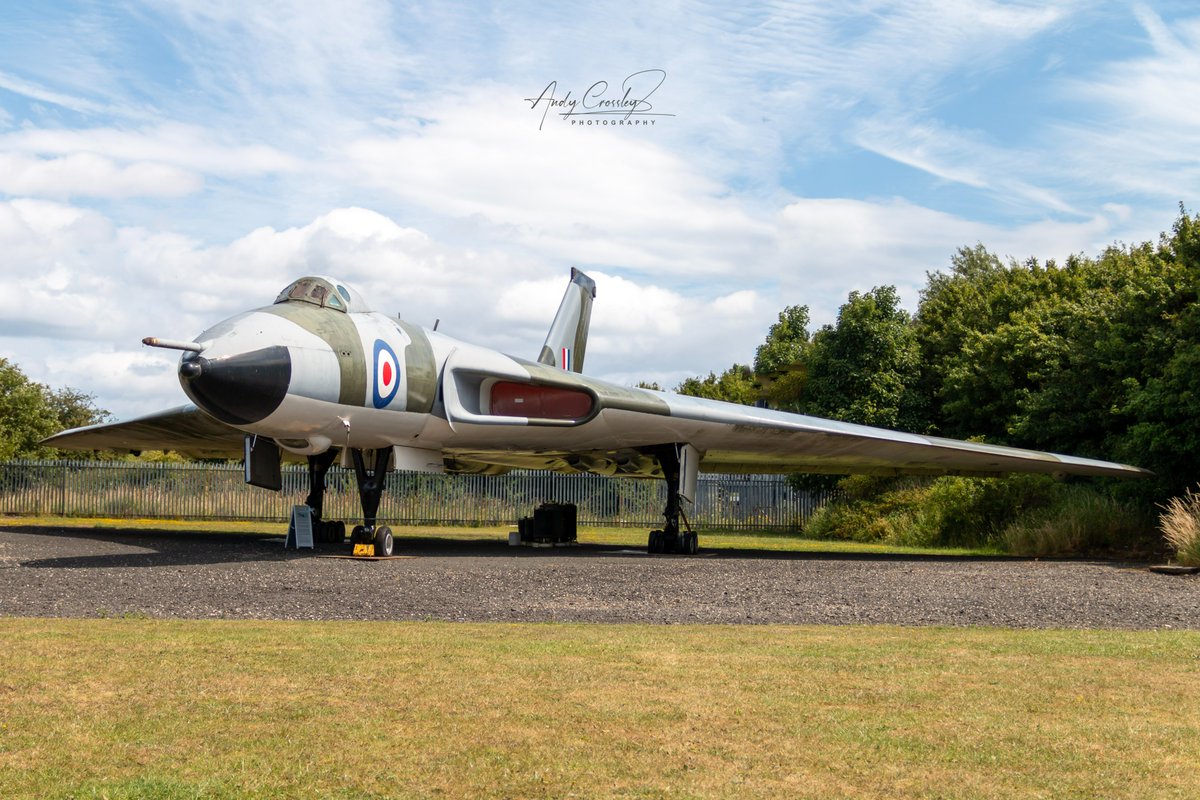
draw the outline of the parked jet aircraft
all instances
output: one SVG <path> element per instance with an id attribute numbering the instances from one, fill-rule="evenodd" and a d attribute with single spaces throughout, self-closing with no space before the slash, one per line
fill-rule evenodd
<path id="1" fill-rule="evenodd" d="M 126 421 L 69 430 L 46 439 L 48 445 L 68 449 L 173 450 L 200 457 L 244 456 L 249 483 L 279 489 L 281 456 L 307 459 L 311 483 L 307 503 L 313 510 L 319 539 L 343 541 L 345 525 L 321 518 L 326 471 L 338 457 L 354 468 L 360 492 L 364 525 L 354 527 L 352 541 L 373 543 L 377 554 L 392 554 L 391 530 L 375 523 L 388 469 L 495 474 L 518 468 L 665 478 L 669 487 L 664 529 L 650 533 L 650 551 L 696 552 L 695 532 L 680 530 L 681 500 L 693 501 L 697 471 L 736 473 L 786 472 L 995 475 L 1010 472 L 1121 476 L 1147 474 L 1135 467 L 1076 457 L 918 435 L 612 384 L 582 375 L 595 283 L 573 268 L 569 285 L 536 361 L 508 356 L 372 311 L 360 293 L 331 277 L 304 277 L 287 286 L 272 305 L 235 315 L 188 341 L 147 338 L 144 344 L 183 351 L 177 375 L 192 404 Z"/>

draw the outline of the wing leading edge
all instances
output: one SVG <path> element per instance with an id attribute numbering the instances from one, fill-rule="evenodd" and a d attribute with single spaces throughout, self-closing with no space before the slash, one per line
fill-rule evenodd
<path id="1" fill-rule="evenodd" d="M 586 424 L 555 430 L 552 437 L 529 431 L 528 440 L 541 446 L 511 448 L 514 437 L 506 437 L 509 446 L 503 449 L 448 443 L 447 452 L 466 471 L 482 471 L 487 466 L 628 475 L 660 476 L 655 460 L 640 456 L 650 447 L 668 442 L 686 442 L 703 452 L 700 471 L 723 473 L 776 473 L 803 472 L 845 474 L 946 474 L 992 476 L 1014 472 L 1092 476 L 1135 477 L 1152 474 L 1135 466 L 1053 453 L 913 434 L 713 400 L 618 386 L 592 378 L 558 372 L 556 385 L 576 385 L 596 398 L 600 408 Z M 524 364 L 534 382 L 543 379 L 540 366 Z M 537 428 L 540 421 L 528 420 L 529 428 Z M 474 420 L 486 424 L 484 416 Z"/>
<path id="2" fill-rule="evenodd" d="M 671 417 L 693 421 L 703 428 L 698 438 L 707 445 L 704 469 L 723 472 L 817 472 L 830 473 L 994 475 L 1012 472 L 1128 477 L 1150 475 L 1149 471 L 1128 465 L 1053 453 L 906 433 L 765 409 L 754 408 L 691 397 L 667 396 Z"/>
<path id="3" fill-rule="evenodd" d="M 65 431 L 47 438 L 43 442 L 46 446 L 76 450 L 101 450 L 121 452 L 139 452 L 147 450 L 171 450 L 198 458 L 240 458 L 243 454 L 244 433 L 209 416 L 193 405 L 189 404 L 120 422 L 99 424 Z"/>

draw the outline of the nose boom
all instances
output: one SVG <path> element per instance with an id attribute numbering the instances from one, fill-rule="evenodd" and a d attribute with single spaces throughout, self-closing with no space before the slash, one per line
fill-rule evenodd
<path id="1" fill-rule="evenodd" d="M 197 406 L 222 422 L 235 425 L 244 425 L 260 421 L 276 410 L 284 399 L 291 381 L 292 363 L 287 347 L 273 346 L 253 351 L 208 359 L 197 353 L 188 353 L 180 363 L 179 372 L 180 382 L 185 392 Z"/>

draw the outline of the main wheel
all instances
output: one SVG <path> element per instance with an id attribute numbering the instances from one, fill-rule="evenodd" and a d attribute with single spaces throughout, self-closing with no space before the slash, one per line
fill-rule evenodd
<path id="1" fill-rule="evenodd" d="M 692 531 L 688 531 L 685 535 L 683 551 L 687 554 L 694 555 L 698 552 L 698 534 Z"/>
<path id="2" fill-rule="evenodd" d="M 333 523 L 334 527 L 332 542 L 337 544 L 341 544 L 345 543 L 346 537 L 346 526 L 344 521 L 338 521 Z"/>
<path id="3" fill-rule="evenodd" d="M 647 549 L 648 553 L 657 553 L 662 552 L 662 531 L 658 530 L 653 530 L 649 533 Z"/>
<path id="4" fill-rule="evenodd" d="M 394 539 L 391 531 L 388 526 L 381 526 L 376 529 L 374 538 L 375 556 L 389 557 L 393 555 L 394 549 Z"/>
<path id="5" fill-rule="evenodd" d="M 355 544 L 366 543 L 373 541 L 369 536 L 366 536 L 366 527 L 357 524 L 352 530 L 351 537 L 351 542 Z"/>

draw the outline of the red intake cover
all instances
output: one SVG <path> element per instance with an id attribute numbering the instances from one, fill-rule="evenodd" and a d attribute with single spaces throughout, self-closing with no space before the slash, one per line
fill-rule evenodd
<path id="1" fill-rule="evenodd" d="M 498 416 L 524 417 L 538 419 L 573 420 L 586 417 L 592 413 L 594 403 L 591 395 L 583 391 L 550 386 L 509 382 L 498 382 L 492 386 L 490 414 Z"/>

